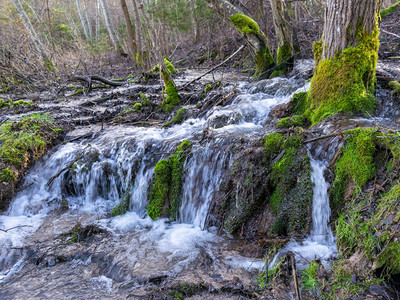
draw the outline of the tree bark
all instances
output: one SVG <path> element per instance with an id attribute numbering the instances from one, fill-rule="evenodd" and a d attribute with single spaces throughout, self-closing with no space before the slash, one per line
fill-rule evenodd
<path id="1" fill-rule="evenodd" d="M 136 61 L 136 55 L 137 49 L 136 42 L 134 36 L 135 36 L 130 18 L 130 16 L 127 5 L 125 0 L 120 0 L 122 9 L 124 14 L 127 31 L 127 37 L 128 41 L 127 42 L 130 56 L 131 56 L 132 61 Z"/>
<path id="2" fill-rule="evenodd" d="M 325 22 L 322 40 L 314 44 L 314 52 L 316 63 L 316 67 L 308 97 L 310 109 L 311 122 L 316 123 L 329 116 L 339 112 L 354 113 L 372 113 L 375 107 L 374 89 L 376 82 L 376 76 L 375 72 L 377 63 L 379 43 L 379 31 L 377 17 L 380 0 L 332 0 L 327 2 L 325 13 Z"/>
<path id="3" fill-rule="evenodd" d="M 256 70 L 254 77 L 258 78 L 263 77 L 268 77 L 274 69 L 275 63 L 270 50 L 268 46 L 266 37 L 259 28 L 258 24 L 253 20 L 243 14 L 243 12 L 226 0 L 206 0 L 207 3 L 219 14 L 226 19 L 232 22 L 235 26 L 243 35 L 249 45 L 255 62 Z M 251 30 L 247 30 L 250 26 Z"/>

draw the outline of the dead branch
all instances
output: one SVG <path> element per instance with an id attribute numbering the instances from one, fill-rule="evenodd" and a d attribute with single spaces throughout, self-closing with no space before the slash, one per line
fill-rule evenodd
<path id="1" fill-rule="evenodd" d="M 215 104 L 214 105 L 214 106 L 218 106 L 222 104 L 225 100 L 234 94 L 238 86 L 239 85 L 235 85 L 231 91 L 221 99 Z"/>
<path id="2" fill-rule="evenodd" d="M 323 139 L 324 139 L 336 136 L 340 134 L 341 133 L 335 133 L 333 134 L 325 135 L 323 136 L 308 140 L 304 141 L 303 144 L 304 144 L 316 141 Z"/>
<path id="3" fill-rule="evenodd" d="M 50 189 L 55 180 L 57 178 L 65 171 L 69 169 L 74 165 L 76 161 L 78 161 L 81 157 L 79 154 L 69 165 L 59 171 L 56 175 L 52 176 L 48 182 L 47 182 L 46 186 Z"/>
<path id="4" fill-rule="evenodd" d="M 0 227 L 0 231 L 5 232 L 7 233 L 8 231 L 19 228 L 26 227 L 34 227 L 30 225 L 20 225 L 18 226 L 13 227 L 6 229 L 1 229 Z"/>

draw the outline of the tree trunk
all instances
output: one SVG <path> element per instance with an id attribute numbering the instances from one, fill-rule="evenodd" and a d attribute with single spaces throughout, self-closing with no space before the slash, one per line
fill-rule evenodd
<path id="1" fill-rule="evenodd" d="M 116 34 L 112 21 L 109 11 L 107 0 L 100 0 L 100 6 L 102 10 L 104 17 L 105 17 L 105 21 L 108 32 L 115 49 L 119 53 L 123 53 L 123 49 L 121 45 L 117 35 Z"/>
<path id="2" fill-rule="evenodd" d="M 48 56 L 45 49 L 38 36 L 34 28 L 31 23 L 29 18 L 24 10 L 20 0 L 13 0 L 15 5 L 16 9 L 21 17 L 21 18 L 26 29 L 35 47 L 41 56 L 47 69 L 50 70 L 55 70 L 54 66 L 52 62 Z"/>
<path id="3" fill-rule="evenodd" d="M 133 6 L 134 23 L 135 27 L 135 34 L 137 46 L 137 50 L 138 54 L 137 62 L 139 66 L 143 67 L 144 62 L 143 59 L 143 46 L 144 48 L 143 41 L 144 37 L 143 36 L 143 29 L 141 25 L 141 20 L 140 18 L 138 6 L 136 0 L 132 0 Z"/>
<path id="4" fill-rule="evenodd" d="M 86 4 L 86 0 L 83 0 L 83 6 L 85 13 L 86 20 L 87 26 L 89 37 L 90 41 L 91 40 L 93 39 L 93 35 L 92 28 L 89 16 L 88 9 Z"/>
<path id="5" fill-rule="evenodd" d="M 124 14 L 127 31 L 127 37 L 128 41 L 127 42 L 130 56 L 133 61 L 136 61 L 136 55 L 137 49 L 136 42 L 134 36 L 135 36 L 130 18 L 130 17 L 127 5 L 125 0 L 120 0 L 122 9 Z"/>
<path id="6" fill-rule="evenodd" d="M 243 35 L 250 47 L 251 52 L 254 58 L 256 70 L 254 77 L 258 78 L 263 77 L 267 77 L 272 73 L 275 63 L 270 50 L 267 44 L 267 40 L 265 34 L 262 33 L 257 23 L 251 18 L 246 16 L 236 7 L 226 0 L 205 0 L 218 14 L 231 21 L 234 25 Z"/>
<path id="7" fill-rule="evenodd" d="M 80 0 L 76 0 L 76 2 L 78 13 L 81 23 L 84 33 L 86 39 L 88 40 L 90 39 L 89 36 L 88 31 L 85 20 L 83 16 L 82 9 L 81 10 Z"/>
<path id="8" fill-rule="evenodd" d="M 325 12 L 325 22 L 322 40 L 314 45 L 316 68 L 308 95 L 308 99 L 311 111 L 309 112 L 313 123 L 319 122 L 326 117 L 340 112 L 353 113 L 359 113 L 372 112 L 375 106 L 374 90 L 376 82 L 375 70 L 377 65 L 379 42 L 378 38 L 379 32 L 377 16 L 379 5 L 379 0 L 332 0 L 327 2 Z"/>
<path id="9" fill-rule="evenodd" d="M 295 53 L 299 51 L 295 42 L 297 39 L 294 32 L 288 13 L 283 0 L 270 0 L 271 10 L 272 8 L 273 21 L 278 41 L 278 47 L 276 59 L 277 67 L 273 75 L 277 76 L 290 70 L 293 64 L 294 57 Z"/>
<path id="10" fill-rule="evenodd" d="M 99 4 L 99 0 L 96 0 L 96 14 L 95 31 L 95 35 L 96 43 L 99 39 L 100 29 L 100 22 L 99 9 L 100 11 Z"/>

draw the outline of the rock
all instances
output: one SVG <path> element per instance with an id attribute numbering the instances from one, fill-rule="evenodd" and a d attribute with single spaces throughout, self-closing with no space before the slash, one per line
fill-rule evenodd
<path id="1" fill-rule="evenodd" d="M 281 118 L 288 117 L 292 114 L 293 110 L 293 106 L 291 100 L 290 102 L 277 105 L 275 107 L 271 109 L 270 114 L 272 116 L 276 118 Z"/>

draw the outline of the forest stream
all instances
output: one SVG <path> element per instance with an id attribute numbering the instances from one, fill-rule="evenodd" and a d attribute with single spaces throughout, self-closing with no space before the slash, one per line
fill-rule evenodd
<path id="1" fill-rule="evenodd" d="M 269 112 L 277 105 L 288 103 L 296 93 L 308 91 L 310 84 L 308 78 L 313 66 L 313 61 L 300 61 L 289 78 L 278 77 L 251 83 L 243 74 L 217 72 L 204 78 L 199 82 L 222 81 L 217 93 L 224 95 L 235 89 L 235 94 L 221 105 L 211 105 L 204 110 L 196 103 L 188 101 L 185 107 L 189 112 L 189 117 L 181 123 L 166 128 L 154 123 L 146 126 L 115 123 L 92 118 L 109 115 L 121 104 L 131 101 L 128 95 L 142 93 L 152 100 L 152 93 L 158 93 L 161 88 L 156 84 L 129 83 L 106 92 L 96 91 L 87 96 L 64 96 L 72 100 L 56 103 L 41 99 L 30 112 L 51 112 L 55 119 L 65 117 L 77 126 L 63 140 L 30 168 L 22 184 L 8 208 L 0 217 L 0 299 L 144 299 L 173 298 L 178 294 L 193 299 L 245 299 L 258 297 L 260 286 L 257 280 L 267 267 L 271 269 L 289 250 L 295 254 L 298 272 L 304 269 L 316 258 L 328 271 L 332 261 L 339 256 L 335 237 L 331 228 L 328 192 L 332 178 L 327 169 L 344 141 L 337 133 L 351 128 L 378 126 L 398 130 L 397 117 L 400 112 L 400 104 L 396 102 L 388 104 L 389 92 L 383 89 L 377 90 L 378 106 L 376 116 L 370 118 L 341 116 L 328 119 L 311 128 L 305 133 L 304 160 L 308 163 L 312 203 L 305 211 L 305 228 L 296 230 L 305 234 L 292 237 L 273 259 L 265 260 L 265 249 L 271 249 L 262 237 L 269 236 L 272 221 L 270 203 L 253 200 L 250 214 L 245 217 L 234 211 L 243 208 L 242 196 L 252 193 L 253 198 L 266 199 L 269 192 L 258 190 L 258 181 L 270 180 L 253 168 L 249 179 L 247 166 L 256 166 L 258 158 L 250 163 L 240 154 L 247 151 L 248 157 L 264 157 L 262 139 L 276 130 L 276 122 Z M 184 141 L 190 141 L 190 147 L 183 160 L 183 176 L 179 206 L 170 218 L 161 217 L 154 221 L 148 215 L 147 211 L 156 165 L 160 160 L 170 158 Z M 187 70 L 174 80 L 180 86 L 198 76 L 200 72 Z M 289 284 L 283 291 L 275 291 L 275 299 L 290 299 L 295 297 L 293 287 Z M 113 209 L 121 203 L 121 198 L 129 204 L 126 214 L 111 216 Z M 379 67 L 395 76 L 399 69 L 390 64 L 380 63 Z M 28 112 L 22 109 L 20 113 L 4 115 L 4 119 L 16 120 Z M 232 181 L 229 176 L 238 171 L 244 180 Z M 234 220 L 242 217 L 246 219 L 238 228 Z M 49 99 L 45 92 L 32 97 Z M 110 95 L 109 99 L 97 104 L 96 100 Z M 96 104 L 89 106 L 80 105 L 91 101 Z M 202 103 L 212 98 L 212 91 Z M 254 245 L 254 251 L 249 251 L 249 245 Z M 230 204 L 224 204 L 229 197 Z"/>

